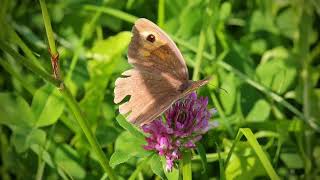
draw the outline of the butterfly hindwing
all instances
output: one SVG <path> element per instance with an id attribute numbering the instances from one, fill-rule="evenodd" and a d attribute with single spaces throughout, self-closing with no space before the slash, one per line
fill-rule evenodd
<path id="1" fill-rule="evenodd" d="M 130 100 L 120 105 L 119 110 L 121 114 L 129 114 L 127 118 L 130 122 L 137 124 L 143 124 L 155 118 L 163 112 L 167 107 L 171 105 L 175 98 L 181 93 L 167 81 L 164 77 L 160 76 L 148 71 L 133 69 L 126 71 L 121 75 L 125 76 L 117 79 L 115 83 L 115 96 L 114 103 L 120 103 L 126 96 L 130 96 Z"/>

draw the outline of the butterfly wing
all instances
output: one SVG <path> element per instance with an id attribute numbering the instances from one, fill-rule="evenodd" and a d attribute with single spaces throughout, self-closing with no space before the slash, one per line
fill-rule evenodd
<path id="1" fill-rule="evenodd" d="M 130 114 L 127 116 L 127 120 L 135 124 L 140 125 L 146 124 L 150 122 L 156 118 L 162 113 L 170 107 L 173 103 L 182 98 L 188 95 L 195 90 L 209 82 L 209 79 L 210 78 L 189 83 L 188 87 L 182 91 L 178 89 L 165 78 L 154 73 L 149 71 L 132 69 L 125 71 L 122 75 L 123 77 L 118 78 L 115 83 L 115 96 L 114 103 L 120 103 L 127 95 L 131 96 L 129 101 L 124 103 L 120 105 L 119 110 L 121 114 Z"/>
<path id="2" fill-rule="evenodd" d="M 122 114 L 127 115 L 127 120 L 133 123 L 138 125 L 142 125 L 147 123 L 151 121 L 157 117 L 170 106 L 181 93 L 164 77 L 149 71 L 135 69 L 131 69 L 124 72 L 122 77 L 118 78 L 115 83 L 115 96 L 114 103 L 120 103 L 126 96 L 130 95 L 130 100 L 124 103 L 119 106 L 119 112 Z"/>
<path id="3" fill-rule="evenodd" d="M 174 102 L 191 92 L 191 90 L 196 89 L 192 82 L 189 86 L 185 86 L 188 82 L 188 71 L 184 60 L 180 52 L 174 43 L 163 31 L 150 21 L 145 19 L 139 19 L 136 22 L 132 30 L 133 36 L 129 45 L 128 52 L 128 62 L 133 65 L 133 69 L 124 72 L 121 77 L 116 80 L 114 94 L 115 94 L 114 103 L 120 103 L 126 96 L 130 96 L 129 101 L 125 102 L 118 107 L 121 114 L 128 115 L 127 120 L 138 125 L 142 125 L 150 122 L 160 115 L 163 112 Z M 186 87 L 188 88 L 181 89 L 181 87 Z"/>

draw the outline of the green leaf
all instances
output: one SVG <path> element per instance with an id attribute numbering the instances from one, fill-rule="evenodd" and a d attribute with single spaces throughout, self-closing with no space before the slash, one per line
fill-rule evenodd
<path id="1" fill-rule="evenodd" d="M 104 99 L 105 91 L 110 79 L 111 75 L 114 70 L 118 66 L 118 62 L 122 60 L 121 56 L 125 51 L 130 41 L 131 37 L 131 32 L 121 32 L 114 36 L 109 37 L 108 39 L 96 41 L 88 56 L 92 59 L 88 61 L 88 66 L 87 66 L 90 79 L 85 85 L 85 95 L 80 104 L 85 111 L 87 118 L 92 124 L 96 122 L 97 118 L 102 111 L 102 104 Z"/>
<path id="2" fill-rule="evenodd" d="M 38 156 L 42 155 L 42 159 L 52 168 L 55 168 L 55 165 L 51 156 L 47 150 L 46 150 L 41 146 L 37 144 L 33 144 L 32 146 L 31 144 L 31 148 Z"/>
<path id="3" fill-rule="evenodd" d="M 304 163 L 302 159 L 298 154 L 294 153 L 281 153 L 280 156 L 280 158 L 286 166 L 290 169 L 300 169 L 304 168 Z"/>
<path id="4" fill-rule="evenodd" d="M 51 125 L 55 123 L 58 120 L 62 113 L 64 109 L 64 102 L 62 97 L 58 89 L 52 85 L 47 84 L 35 92 L 31 107 L 36 119 L 36 127 L 41 127 Z"/>
<path id="5" fill-rule="evenodd" d="M 33 145 L 38 145 L 43 146 L 45 143 L 46 136 L 46 132 L 40 129 L 25 129 L 27 130 L 14 132 L 14 133 L 12 136 L 12 142 L 14 145 L 18 153 L 20 153 L 24 152 Z"/>
<path id="6" fill-rule="evenodd" d="M 122 115 L 118 115 L 116 119 L 120 126 L 130 132 L 132 135 L 141 140 L 144 140 L 145 138 L 144 134 L 138 130 L 135 126 L 128 122 Z"/>
<path id="7" fill-rule="evenodd" d="M 69 175 L 74 178 L 79 179 L 84 179 L 86 176 L 86 172 L 79 162 L 80 157 L 76 150 L 75 150 L 70 146 L 66 144 L 63 144 L 58 147 L 54 155 L 54 159 L 57 164 L 58 168 L 59 167 Z"/>
<path id="8" fill-rule="evenodd" d="M 29 105 L 22 97 L 14 95 L 10 93 L 0 93 L 0 124 L 3 124 L 8 126 L 14 131 L 18 131 L 31 128 L 33 125 L 34 120 L 34 116 L 29 106 Z"/>
<path id="9" fill-rule="evenodd" d="M 154 173 L 155 174 L 161 178 L 161 179 L 165 179 L 165 174 L 162 166 L 161 159 L 158 154 L 154 154 L 151 158 L 149 162 L 150 168 L 151 166 L 151 169 Z"/>
<path id="10" fill-rule="evenodd" d="M 299 10 L 295 8 L 287 8 L 279 14 L 276 20 L 276 23 L 282 35 L 291 39 L 296 39 L 298 34 L 299 34 L 299 28 L 298 28 L 300 17 L 300 16 L 295 15 L 299 13 Z"/>
<path id="11" fill-rule="evenodd" d="M 272 17 L 268 14 L 258 10 L 255 10 L 253 13 L 252 17 L 251 15 L 250 28 L 250 32 L 262 31 L 266 31 L 271 33 L 276 34 L 278 33 L 278 30 L 275 25 L 273 21 L 273 17 Z"/>
<path id="12" fill-rule="evenodd" d="M 103 124 L 98 126 L 95 133 L 96 133 L 96 136 L 101 146 L 101 147 L 105 147 L 109 144 L 114 143 L 116 139 L 119 134 L 119 133 L 114 127 L 105 125 L 106 124 Z"/>
<path id="13" fill-rule="evenodd" d="M 231 13 L 232 5 L 230 2 L 224 2 L 221 4 L 219 17 L 222 21 L 224 21 L 229 17 Z"/>
<path id="14" fill-rule="evenodd" d="M 115 111 L 114 104 L 112 103 L 108 104 L 110 103 L 103 103 L 102 108 L 103 118 L 104 116 L 105 121 L 109 122 L 113 122 L 116 117 L 115 116 Z"/>
<path id="15" fill-rule="evenodd" d="M 270 57 L 273 59 L 269 59 L 266 63 L 261 64 L 257 67 L 256 72 L 260 79 L 261 83 L 270 88 L 274 91 L 280 94 L 286 92 L 296 79 L 297 71 L 296 67 L 291 63 L 290 59 L 280 59 L 283 57 Z"/>
<path id="16" fill-rule="evenodd" d="M 0 93 L 0 124 L 3 124 L 9 127 L 13 131 L 12 136 L 12 142 L 15 147 L 17 152 L 21 153 L 26 151 L 31 145 L 36 144 L 43 145 L 45 141 L 46 135 L 45 131 L 38 129 L 34 129 L 34 116 L 31 109 L 26 101 L 22 98 L 9 93 Z"/>
<path id="17" fill-rule="evenodd" d="M 114 57 L 117 55 L 122 54 L 127 47 L 131 39 L 132 34 L 130 33 L 132 32 L 124 31 L 122 32 L 121 32 L 104 40 L 100 40 L 95 42 L 94 45 L 91 50 L 90 53 L 92 53 L 93 59 L 103 61 L 110 61 Z"/>
<path id="18" fill-rule="evenodd" d="M 143 139 L 139 139 L 137 138 L 127 131 L 125 131 L 120 134 L 115 143 L 115 151 L 111 157 L 110 162 L 110 166 L 114 167 L 119 164 L 126 162 L 129 159 L 133 157 L 145 157 L 151 154 L 152 153 L 151 151 L 147 151 L 143 149 L 143 145 L 145 145 L 145 140 Z"/>
<path id="19" fill-rule="evenodd" d="M 147 144 L 146 143 L 145 139 L 139 139 L 134 136 L 128 132 L 126 131 L 120 134 L 115 143 L 115 150 L 117 151 L 121 151 L 126 152 L 132 156 L 142 157 L 146 156 L 151 153 L 150 152 L 143 149 L 143 145 Z"/>
<path id="20" fill-rule="evenodd" d="M 112 168 L 113 166 L 113 168 L 118 165 L 122 163 L 127 162 L 131 157 L 131 155 L 126 152 L 120 151 L 115 151 L 112 155 L 110 159 L 110 164 Z"/>
<path id="21" fill-rule="evenodd" d="M 257 39 L 253 41 L 250 44 L 250 52 L 254 54 L 259 54 L 259 55 L 263 54 L 266 50 L 267 47 L 266 40 L 262 39 Z"/>
<path id="22" fill-rule="evenodd" d="M 271 111 L 271 108 L 269 104 L 266 100 L 262 99 L 261 99 L 257 101 L 256 102 L 253 107 L 249 113 L 246 118 L 248 122 L 259 122 L 267 120 Z"/>

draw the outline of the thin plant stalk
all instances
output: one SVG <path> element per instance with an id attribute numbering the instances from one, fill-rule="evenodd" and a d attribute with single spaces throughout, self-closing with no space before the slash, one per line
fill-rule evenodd
<path id="1" fill-rule="evenodd" d="M 51 24 L 51 20 L 50 20 L 48 11 L 46 5 L 45 0 L 39 0 L 39 1 L 41 8 L 44 21 L 44 25 L 45 25 L 46 32 L 48 39 L 48 41 L 51 53 L 53 54 L 51 55 L 56 55 L 58 53 L 56 48 L 55 43 L 53 32 Z"/>
<path id="2" fill-rule="evenodd" d="M 92 5 L 85 5 L 84 8 L 85 10 L 92 11 L 97 11 L 105 13 L 123 20 L 130 23 L 134 23 L 138 18 L 138 17 L 132 15 L 116 9 L 105 7 L 100 7 Z"/>
<path id="3" fill-rule="evenodd" d="M 159 27 L 163 28 L 164 24 L 165 14 L 165 0 L 158 0 L 158 17 L 157 21 L 158 21 L 157 23 Z"/>
<path id="4" fill-rule="evenodd" d="M 312 18 L 309 12 L 304 10 L 301 17 L 299 27 L 299 31 L 300 35 L 298 40 L 296 44 L 299 57 L 301 59 L 302 69 L 301 76 L 303 84 L 303 91 L 302 95 L 303 101 L 303 112 L 304 116 L 309 123 L 316 123 L 311 113 L 312 103 L 311 104 L 312 90 L 311 92 L 312 87 L 310 73 L 310 62 L 311 62 L 309 50 L 309 46 L 310 46 L 308 38 L 304 38 L 304 36 L 309 37 L 312 31 Z M 311 134 L 308 130 L 304 132 L 296 132 L 298 146 L 302 157 L 304 161 L 305 177 L 306 179 L 310 179 L 312 166 L 311 160 L 312 152 L 310 145 L 310 134 Z M 305 7 L 305 4 L 301 5 Z"/>
<path id="5" fill-rule="evenodd" d="M 206 8 L 203 22 L 199 37 L 198 45 L 196 53 L 195 63 L 194 68 L 192 79 L 193 81 L 199 80 L 199 77 L 201 65 L 203 57 L 203 54 L 205 50 L 206 44 L 206 33 L 208 28 L 211 24 L 212 11 L 211 10 L 214 1 L 213 0 L 209 0 L 209 2 L 207 8 Z"/>
<path id="6" fill-rule="evenodd" d="M 200 67 L 201 67 L 202 56 L 205 46 L 206 41 L 205 36 L 205 30 L 204 26 L 201 30 L 199 38 L 199 43 L 196 54 L 194 71 L 193 72 L 192 80 L 197 81 L 195 80 L 199 80 Z"/>
<path id="7" fill-rule="evenodd" d="M 62 81 L 61 82 L 58 87 L 66 102 L 69 107 L 73 113 L 80 126 L 88 140 L 93 150 L 97 156 L 101 166 L 102 166 L 105 171 L 109 176 L 110 179 L 116 179 L 116 177 L 112 169 L 109 164 L 109 160 L 106 157 L 102 149 L 90 128 L 82 113 L 78 104 L 67 87 L 66 87 Z M 50 49 L 52 55 L 56 55 L 58 53 L 56 49 L 55 42 L 52 29 L 49 15 L 47 9 L 46 5 L 45 0 L 39 0 L 43 14 L 43 17 L 46 30 Z"/>

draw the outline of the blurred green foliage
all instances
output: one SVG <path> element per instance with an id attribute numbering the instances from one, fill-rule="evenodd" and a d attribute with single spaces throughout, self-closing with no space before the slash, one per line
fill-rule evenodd
<path id="1" fill-rule="evenodd" d="M 268 176 L 255 151 L 245 139 L 238 142 L 226 167 L 222 163 L 235 140 L 239 128 L 249 127 L 263 149 L 276 172 L 282 179 L 320 179 L 320 40 L 320 2 L 315 0 L 271 0 L 240 1 L 198 0 L 159 1 L 151 0 L 98 0 L 93 2 L 88 0 L 48 0 L 47 4 L 60 58 L 61 71 L 67 85 L 79 103 L 85 116 L 117 175 L 124 180 L 134 176 L 139 179 L 153 179 L 157 177 L 175 179 L 180 175 L 175 172 L 164 174 L 160 158 L 142 149 L 143 135 L 118 115 L 117 106 L 113 102 L 114 81 L 122 72 L 130 67 L 126 59 L 126 50 L 131 37 L 130 30 L 136 17 L 144 17 L 156 22 L 175 40 L 187 63 L 191 76 L 194 71 L 202 78 L 208 76 L 214 77 L 209 85 L 199 90 L 200 95 L 209 97 L 209 106 L 217 108 L 218 112 L 212 120 L 219 122 L 219 126 L 208 133 L 201 141 L 204 151 L 199 151 L 200 155 L 206 152 L 208 169 L 204 171 L 200 156 L 196 154 L 192 163 L 193 179 L 202 179 L 267 179 Z M 96 157 L 72 114 L 67 108 L 57 88 L 45 82 L 38 76 L 19 64 L 17 60 L 1 49 L 0 54 L 0 179 L 106 179 L 107 176 L 100 167 Z M 9 43 L 11 47 L 48 72 L 52 72 L 47 40 L 39 2 L 32 0 L 0 0 L 0 40 Z"/>

